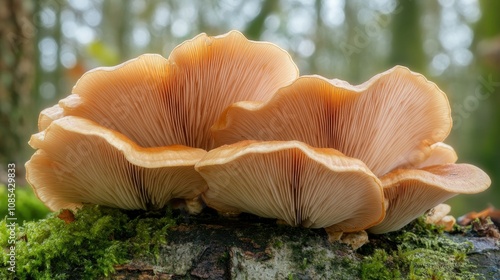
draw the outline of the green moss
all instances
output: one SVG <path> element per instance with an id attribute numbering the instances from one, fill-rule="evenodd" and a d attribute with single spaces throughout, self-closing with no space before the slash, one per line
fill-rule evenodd
<path id="1" fill-rule="evenodd" d="M 322 245 L 331 247 L 319 248 L 310 244 L 315 239 L 303 232 L 297 232 L 293 240 L 285 240 L 284 244 L 290 247 L 292 254 L 292 260 L 296 268 L 307 275 L 315 275 L 320 278 L 324 277 L 334 279 L 453 279 L 481 279 L 480 275 L 473 273 L 474 267 L 467 259 L 467 254 L 474 248 L 469 242 L 457 242 L 448 237 L 440 227 L 424 224 L 422 217 L 401 230 L 396 232 L 382 235 L 370 235 L 370 242 L 354 252 L 345 244 L 336 243 Z M 295 279 L 299 275 L 291 274 Z M 331 254 L 326 252 L 336 252 Z"/>
<path id="2" fill-rule="evenodd" d="M 273 245 L 275 248 L 280 249 L 283 247 L 283 242 L 280 240 L 276 240 Z"/>
<path id="3" fill-rule="evenodd" d="M 315 252 L 312 248 L 308 247 L 302 247 L 295 244 L 292 247 L 293 252 L 294 252 L 292 256 L 292 261 L 299 267 L 301 271 L 304 271 L 319 258 L 319 256 L 314 254 L 320 252 Z M 299 251 L 301 253 L 296 253 Z"/>
<path id="4" fill-rule="evenodd" d="M 18 229 L 16 237 L 16 275 L 8 273 L 8 236 L 0 234 L 0 245 L 4 250 L 0 254 L 0 279 L 8 279 L 16 276 L 20 279 L 94 279 L 111 275 L 116 264 L 122 264 L 133 259 L 145 260 L 150 265 L 160 264 L 160 249 L 167 241 L 167 234 L 171 226 L 175 223 L 170 212 L 163 210 L 159 212 L 125 211 L 95 206 L 87 206 L 76 213 L 75 221 L 68 224 L 58 218 L 56 214 L 51 214 L 49 218 L 34 222 L 27 222 Z M 328 244 L 324 231 L 298 228 L 268 226 L 260 229 L 265 234 L 261 237 L 254 234 L 255 228 L 248 234 L 252 234 L 251 244 L 259 244 L 259 248 L 265 248 L 270 245 L 277 249 L 291 250 L 291 264 L 295 271 L 287 275 L 291 279 L 301 279 L 309 275 L 316 278 L 339 279 L 477 279 L 482 277 L 471 272 L 474 268 L 467 259 L 467 254 L 473 248 L 470 243 L 453 241 L 439 228 L 427 225 L 420 219 L 401 230 L 393 233 L 370 236 L 370 242 L 356 251 L 341 243 Z M 230 255 L 226 252 L 214 260 L 220 265 L 227 264 Z M 7 232 L 8 221 L 4 220 L 0 222 L 0 232 Z M 224 234 L 224 242 L 232 243 L 231 239 L 227 239 L 227 230 L 222 230 L 220 234 Z M 238 240 L 246 236 L 242 232 L 236 234 Z M 171 233 L 171 239 L 175 241 L 175 234 Z M 269 233 L 269 228 L 274 229 L 274 233 Z"/>
<path id="5" fill-rule="evenodd" d="M 224 265 L 229 261 L 230 257 L 229 253 L 227 251 L 225 252 L 219 257 L 217 262 L 218 262 L 219 265 Z"/>
<path id="6" fill-rule="evenodd" d="M 304 274 L 289 274 L 294 279 L 307 279 L 309 275 L 319 279 L 352 279 L 353 271 L 357 269 L 356 262 L 358 261 L 353 259 L 351 254 L 346 254 L 348 247 L 344 244 L 337 243 L 331 244 L 327 241 L 323 231 L 314 231 L 299 228 L 294 231 L 293 238 L 285 239 L 281 246 L 287 246 L 291 251 L 291 260 L 295 269 Z M 339 254 L 333 253 L 338 252 Z"/>
<path id="7" fill-rule="evenodd" d="M 57 213 L 37 222 L 25 222 L 22 227 L 17 227 L 16 251 L 16 271 L 15 276 L 20 279 L 93 279 L 109 275 L 114 271 L 113 266 L 117 264 L 121 264 L 143 252 L 157 257 L 159 253 L 159 246 L 166 242 L 167 229 L 174 223 L 169 212 L 157 213 L 155 217 L 141 217 L 145 213 L 125 211 L 97 206 L 86 206 L 75 214 L 75 221 L 67 224 L 57 217 Z M 14 278 L 14 274 L 8 271 L 8 250 L 2 250 L 0 261 L 0 279 Z M 7 232 L 7 221 L 3 219 L 0 223 L 0 232 Z M 9 246 L 7 238 L 0 238 L 0 246 L 5 249 Z"/>
<path id="8" fill-rule="evenodd" d="M 467 253 L 473 249 L 471 244 L 466 242 L 458 243 L 450 239 L 443 233 L 441 228 L 425 224 L 422 217 L 400 231 L 380 236 L 374 238 L 380 238 L 377 242 L 377 248 L 369 245 L 361 250 L 364 256 L 359 267 L 361 279 L 403 279 L 402 275 L 407 279 L 476 279 L 481 277 L 471 272 L 474 267 L 467 259 Z"/>
<path id="9" fill-rule="evenodd" d="M 21 224 L 25 221 L 44 219 L 50 212 L 48 208 L 38 199 L 30 187 L 17 187 L 14 193 L 16 201 L 15 216 L 19 224 Z M 7 202 L 8 196 L 7 186 L 0 184 L 0 201 L 3 203 L 0 203 L 0 219 L 3 219 L 8 213 L 7 203 L 4 204 L 3 202 Z"/>
<path id="10" fill-rule="evenodd" d="M 360 273 L 362 279 L 372 279 L 376 280 L 378 279 L 382 280 L 387 279 L 397 279 L 401 276 L 398 270 L 394 268 L 394 262 L 392 256 L 389 256 L 385 251 L 380 249 L 376 249 L 372 255 L 365 258 L 362 263 L 360 267 Z"/>

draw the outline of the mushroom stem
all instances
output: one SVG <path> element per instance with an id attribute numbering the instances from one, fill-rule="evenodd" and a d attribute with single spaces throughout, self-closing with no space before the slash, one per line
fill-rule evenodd
<path id="1" fill-rule="evenodd" d="M 342 236 L 340 241 L 345 244 L 351 246 L 353 250 L 356 250 L 365 244 L 369 242 L 368 235 L 366 231 L 363 230 L 361 231 L 349 233 L 344 233 Z"/>
<path id="2" fill-rule="evenodd" d="M 343 232 L 342 231 L 338 231 L 338 229 L 329 227 L 325 228 L 324 228 L 328 236 L 328 240 L 331 244 L 332 243 L 339 241 L 343 234 Z"/>

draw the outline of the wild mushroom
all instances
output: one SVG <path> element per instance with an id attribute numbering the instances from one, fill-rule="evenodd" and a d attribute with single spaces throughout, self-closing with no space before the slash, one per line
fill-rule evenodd
<path id="1" fill-rule="evenodd" d="M 448 135 L 452 125 L 450 107 L 445 94 L 433 83 L 404 67 L 397 66 L 356 87 L 339 80 L 328 80 L 319 76 L 303 76 L 289 86 L 280 89 L 274 97 L 266 102 L 239 102 L 228 107 L 216 124 L 212 128 L 217 145 L 232 143 L 245 139 L 265 141 L 277 140 L 286 141 L 298 140 L 315 147 L 336 149 L 347 156 L 359 159 L 381 180 L 388 206 L 385 220 L 381 224 L 370 229 L 371 232 L 380 233 L 398 229 L 434 206 L 459 193 L 476 193 L 484 190 L 491 184 L 488 176 L 478 168 L 470 165 L 453 165 L 457 158 L 453 149 L 442 142 Z"/>
<path id="2" fill-rule="evenodd" d="M 353 250 L 355 250 L 359 248 L 365 244 L 369 242 L 368 235 L 365 230 L 351 233 L 346 233 L 341 236 L 340 242 L 341 242 L 350 246 L 351 246 Z"/>
<path id="3" fill-rule="evenodd" d="M 447 215 L 449 214 L 451 210 L 451 206 L 447 204 L 442 203 L 434 207 L 428 211 L 425 216 L 425 223 L 440 226 L 442 226 L 445 231 L 451 231 L 456 222 L 456 219 L 451 215 Z"/>
<path id="4" fill-rule="evenodd" d="M 430 154 L 430 145 L 444 140 L 451 129 L 452 122 L 450 109 L 446 96 L 435 84 L 428 81 L 421 75 L 413 72 L 404 67 L 398 66 L 377 75 L 361 85 L 353 86 L 338 80 L 328 80 L 319 76 L 304 76 L 296 80 L 292 85 L 280 89 L 274 97 L 266 102 L 239 102 L 230 106 L 212 128 L 217 145 L 233 143 L 242 140 L 279 140 L 283 141 L 296 140 L 304 142 L 314 147 L 334 148 L 348 156 L 361 159 L 378 177 L 398 167 L 413 166 L 423 161 Z"/>
<path id="5" fill-rule="evenodd" d="M 279 88 L 290 84 L 298 75 L 297 67 L 285 51 L 271 43 L 249 41 L 239 32 L 233 31 L 222 36 L 210 37 L 203 33 L 175 48 L 167 59 L 159 55 L 146 54 L 114 67 L 103 67 L 92 70 L 83 75 L 74 87 L 71 95 L 59 102 L 59 106 L 63 109 L 63 115 L 70 115 L 85 118 L 122 133 L 140 146 L 147 147 L 160 147 L 170 145 L 183 145 L 207 150 L 213 147 L 213 140 L 209 129 L 226 107 L 236 101 L 247 100 L 263 101 L 268 99 Z M 42 112 L 39 123 L 41 130 L 48 125 L 47 118 L 42 118 L 58 108 L 52 107 Z"/>
<path id="6" fill-rule="evenodd" d="M 441 164 L 454 163 L 457 161 L 458 157 L 456 153 L 452 147 L 448 145 L 441 142 L 438 142 L 430 146 L 431 150 L 429 156 L 425 160 L 421 162 L 416 165 L 417 168 L 435 165 Z"/>
<path id="7" fill-rule="evenodd" d="M 44 130 L 49 126 L 51 122 L 64 116 L 64 112 L 62 108 L 57 104 L 53 106 L 45 109 L 40 113 L 38 121 L 38 127 L 39 131 L 43 131 Z"/>
<path id="8" fill-rule="evenodd" d="M 171 198 L 193 199 L 206 189 L 206 184 L 202 177 L 192 167 L 207 152 L 201 149 L 192 148 L 179 145 L 153 148 L 142 148 L 120 133 L 103 127 L 89 120 L 68 116 L 53 121 L 45 130 L 32 136 L 29 143 L 33 148 L 38 149 L 26 165 L 28 181 L 41 201 L 54 211 L 63 208 L 75 209 L 85 203 L 97 204 L 126 209 L 141 209 L 162 208 Z"/>
<path id="9" fill-rule="evenodd" d="M 213 140 L 209 129 L 227 105 L 240 100 L 266 100 L 280 87 L 290 84 L 298 75 L 298 69 L 286 52 L 274 44 L 249 41 L 239 32 L 233 31 L 224 35 L 213 37 L 201 34 L 175 48 L 168 59 L 156 54 L 146 54 L 114 67 L 103 67 L 92 70 L 83 75 L 74 87 L 71 95 L 61 100 L 56 105 L 42 111 L 39 117 L 39 131 L 44 131 L 56 120 L 68 116 L 80 117 L 122 134 L 133 144 L 143 147 L 162 147 L 157 151 L 167 155 L 170 148 L 173 156 L 180 156 L 185 147 L 187 155 L 192 155 L 193 148 L 209 149 L 213 147 Z M 43 193 L 39 188 L 60 188 L 58 181 L 44 179 L 54 185 L 40 184 L 35 182 L 44 170 L 44 166 L 35 164 L 45 157 L 62 156 L 59 152 L 44 146 L 43 151 L 37 152 L 27 169 L 36 192 Z M 121 202 L 115 206 L 122 207 L 144 208 L 144 197 L 141 197 L 130 206 Z M 111 176 L 107 179 L 119 180 L 101 186 L 105 188 L 121 183 L 120 178 Z M 145 179 L 145 173 L 136 173 L 134 181 L 139 184 Z M 187 208 L 199 209 L 195 199 L 186 202 Z M 187 182 L 180 184 L 189 190 L 200 187 L 197 180 L 191 188 L 186 186 Z M 95 198 L 88 201 L 110 205 L 113 201 L 101 201 Z M 178 168 L 184 170 L 187 165 L 177 159 Z M 189 165 L 192 169 L 196 158 L 188 158 Z M 148 167 L 147 163 L 139 162 L 138 167 Z M 165 174 L 156 174 L 160 179 L 171 175 Z M 162 200 L 152 203 L 156 206 L 164 204 Z M 81 182 L 82 190 L 90 187 Z M 173 197 L 167 191 L 164 198 Z M 50 205 L 54 209 L 63 203 Z M 198 150 L 196 155 L 198 160 L 200 154 Z M 32 145 L 37 149 L 43 146 Z M 40 136 L 35 136 L 33 142 Z M 165 164 L 172 164 L 169 160 Z"/>
<path id="10" fill-rule="evenodd" d="M 280 219 L 293 226 L 301 226 L 315 228 L 326 228 L 334 232 L 355 232 L 377 224 L 384 216 L 384 202 L 379 180 L 360 160 L 347 157 L 334 149 L 314 148 L 297 141 L 273 141 L 265 142 L 244 141 L 220 147 L 210 151 L 194 166 L 207 182 L 209 187 L 202 196 L 206 203 L 219 211 L 232 213 L 245 212 L 251 213 L 264 217 Z"/>
<path id="11" fill-rule="evenodd" d="M 397 230 L 423 214 L 429 209 L 458 194 L 471 194 L 483 191 L 491 184 L 489 177 L 480 169 L 474 166 L 466 164 L 444 164 L 442 165 L 435 165 L 419 169 L 412 169 L 408 170 L 402 169 L 396 170 L 380 178 L 384 191 L 384 195 L 389 201 L 385 219 L 379 224 L 369 229 L 370 233 L 383 233 Z"/>

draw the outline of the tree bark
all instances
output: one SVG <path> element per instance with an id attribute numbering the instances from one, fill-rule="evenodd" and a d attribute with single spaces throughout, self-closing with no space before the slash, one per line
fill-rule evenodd
<path id="1" fill-rule="evenodd" d="M 331 244 L 325 232 L 321 229 L 310 229 L 296 228 L 276 224 L 274 220 L 263 219 L 244 214 L 238 218 L 229 219 L 217 217 L 214 213 L 205 214 L 195 217 L 185 216 L 185 220 L 172 229 L 168 235 L 168 244 L 162 247 L 158 256 L 147 259 L 136 259 L 125 265 L 117 266 L 112 279 L 378 279 L 383 276 L 362 274 L 368 258 L 370 266 L 378 265 L 377 261 L 384 265 L 391 266 L 393 256 L 378 260 L 372 254 L 379 249 L 386 250 L 395 246 L 394 240 L 398 240 L 398 234 L 404 234 L 410 231 L 404 230 L 389 237 L 385 235 L 370 235 L 370 242 L 357 250 L 339 242 Z M 500 248 L 498 238 L 486 237 L 479 237 L 477 232 L 457 232 L 453 234 L 433 233 L 437 236 L 430 236 L 429 242 L 451 240 L 457 244 L 473 244 L 474 248 L 468 252 L 466 258 L 476 266 L 471 268 L 471 273 L 476 273 L 479 279 L 500 279 Z M 393 270 L 394 274 L 405 278 L 412 273 L 400 267 Z M 464 271 L 455 271 L 451 276 L 461 276 Z M 410 251 L 425 250 L 425 241 L 421 247 Z M 423 269 L 432 272 L 432 265 Z M 398 254 L 406 254 L 402 248 Z M 379 271 L 384 272 L 385 267 L 381 267 Z"/>
<path id="2" fill-rule="evenodd" d="M 0 161 L 3 165 L 9 162 L 21 163 L 25 155 L 17 152 L 25 149 L 25 142 L 33 127 L 30 123 L 33 105 L 30 99 L 30 93 L 32 88 L 34 72 L 34 61 L 33 56 L 34 50 L 33 37 L 35 32 L 34 27 L 30 21 L 32 15 L 24 6 L 22 1 L 9 0 L 0 2 L 0 39 L 0 71 L 2 77 L 0 87 Z M 6 182 L 6 175 L 1 174 L 0 170 L 0 181 Z"/>

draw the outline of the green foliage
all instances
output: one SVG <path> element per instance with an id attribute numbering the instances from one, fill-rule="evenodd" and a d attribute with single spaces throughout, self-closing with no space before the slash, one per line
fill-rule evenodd
<path id="1" fill-rule="evenodd" d="M 108 275 L 114 271 L 113 265 L 121 264 L 134 257 L 142 257 L 139 252 L 150 251 L 143 248 L 149 248 L 158 255 L 160 245 L 166 242 L 167 229 L 174 223 L 169 212 L 159 213 L 158 217 L 141 217 L 142 213 L 130 212 L 97 206 L 86 206 L 75 214 L 75 221 L 68 224 L 57 217 L 56 213 L 52 214 L 46 219 L 35 222 L 25 222 L 23 226 L 18 228 L 16 244 L 16 277 L 20 279 L 94 279 Z M 0 279 L 7 279 L 14 276 L 6 269 L 9 268 L 7 250 L 2 250 L 0 261 Z M 0 232 L 7 232 L 7 221 L 0 221 Z M 7 237 L 2 237 L 0 243 L 1 248 L 8 248 Z"/>
<path id="2" fill-rule="evenodd" d="M 15 191 L 16 198 L 16 202 L 15 217 L 17 218 L 17 222 L 21 224 L 25 221 L 36 220 L 41 219 L 46 217 L 50 211 L 36 196 L 30 187 L 18 187 Z M 3 203 L 7 201 L 7 189 L 5 185 L 0 185 L 0 199 L 2 207 L 0 207 L 0 218 L 3 219 L 7 214 L 7 203 Z"/>
<path id="3" fill-rule="evenodd" d="M 474 265 L 469 263 L 466 257 L 468 252 L 473 249 L 472 244 L 466 242 L 458 243 L 444 235 L 441 228 L 431 225 L 426 224 L 422 218 L 420 218 L 400 231 L 387 234 L 381 237 L 381 241 L 385 244 L 383 249 L 375 249 L 366 256 L 363 260 L 360 267 L 360 274 L 362 279 L 403 279 L 401 274 L 405 275 L 404 279 L 474 279 L 480 276 L 470 272 Z M 363 248 L 369 251 L 371 248 Z"/>

